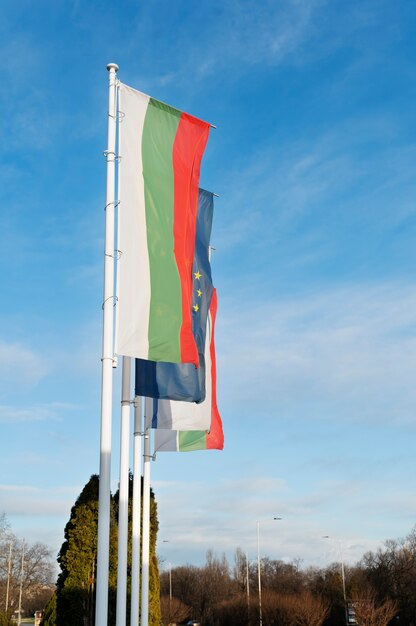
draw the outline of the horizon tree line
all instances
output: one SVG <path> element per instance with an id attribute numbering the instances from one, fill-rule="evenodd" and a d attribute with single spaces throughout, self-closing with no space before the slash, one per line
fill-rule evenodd
<path id="1" fill-rule="evenodd" d="M 58 554 L 60 570 L 55 587 L 53 583 L 54 568 L 51 551 L 45 544 L 24 544 L 24 574 L 21 578 L 22 542 L 13 534 L 4 514 L 0 516 L 0 597 L 4 598 L 0 611 L 0 626 L 7 626 L 18 605 L 21 579 L 23 609 L 28 616 L 46 606 L 42 626 L 95 626 L 95 580 L 98 510 L 98 476 L 92 475 L 72 507 L 70 518 L 65 528 L 65 540 Z M 250 626 L 259 624 L 259 608 L 257 563 L 250 563 L 241 548 L 236 548 L 233 565 L 224 556 L 218 557 L 209 549 L 204 566 L 182 565 L 159 573 L 156 545 L 158 523 L 156 501 L 152 492 L 151 516 L 150 626 L 186 623 L 190 619 L 198 620 L 204 626 Z M 360 626 L 416 626 L 416 525 L 405 538 L 386 541 L 383 547 L 374 552 L 368 551 L 356 564 L 344 566 L 346 595 Z M 340 562 L 323 567 L 303 567 L 300 559 L 288 563 L 265 556 L 261 560 L 262 602 L 262 626 L 339 626 L 345 623 L 345 606 Z M 118 492 L 111 498 L 109 625 L 114 624 L 117 582 L 117 536 Z"/>

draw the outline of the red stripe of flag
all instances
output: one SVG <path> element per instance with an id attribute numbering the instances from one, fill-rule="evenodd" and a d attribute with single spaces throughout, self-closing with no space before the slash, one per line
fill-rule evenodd
<path id="1" fill-rule="evenodd" d="M 221 418 L 217 407 L 216 386 L 216 360 L 215 349 L 214 332 L 217 309 L 217 293 L 215 288 L 213 291 L 210 309 L 212 322 L 211 341 L 210 349 L 211 353 L 211 367 L 212 389 L 212 408 L 211 427 L 206 436 L 206 449 L 217 449 L 222 450 L 224 446 L 224 437 Z"/>
<path id="2" fill-rule="evenodd" d="M 208 138 L 210 128 L 209 124 L 182 112 L 174 141 L 172 158 L 174 174 L 174 251 L 181 283 L 182 301 L 182 324 L 180 332 L 180 340 L 181 362 L 193 362 L 198 366 L 198 354 L 192 331 L 192 268 L 194 256 L 198 202 L 198 193 L 201 162 Z"/>

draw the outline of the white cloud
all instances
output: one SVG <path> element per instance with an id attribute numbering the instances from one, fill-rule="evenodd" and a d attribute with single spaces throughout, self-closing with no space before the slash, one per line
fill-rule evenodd
<path id="1" fill-rule="evenodd" d="M 176 15 L 178 26 L 175 36 L 178 40 L 183 42 L 181 62 L 172 69 L 171 57 L 156 59 L 160 64 L 161 71 L 158 78 L 152 78 L 151 83 L 163 86 L 191 78 L 194 85 L 196 80 L 203 80 L 214 74 L 228 74 L 232 80 L 258 64 L 276 66 L 293 56 L 302 56 L 302 50 L 314 34 L 320 7 L 325 3 L 321 0 L 263 0 L 262 4 L 251 0 L 232 0 L 225 2 L 214 2 L 205 7 L 195 6 L 195 19 L 198 23 L 198 38 L 186 46 L 189 37 L 181 29 L 182 16 Z M 153 28 L 157 29 L 150 18 L 150 23 L 146 25 L 146 34 Z M 145 77 L 140 77 L 140 83 L 146 86 L 147 82 Z M 146 19 L 146 15 L 141 15 L 140 20 Z M 187 28 L 188 24 L 184 22 L 182 27 Z M 138 32 L 133 34 L 137 41 Z M 136 27 L 144 29 L 143 25 Z"/>
<path id="2" fill-rule="evenodd" d="M 80 491 L 80 488 L 71 486 L 54 488 L 43 488 L 32 485 L 22 485 L 4 484 L 0 486 L 0 511 L 5 513 L 7 517 L 12 523 L 14 527 L 13 518 L 22 517 L 50 517 L 54 518 L 68 515 L 77 495 Z"/>
<path id="3" fill-rule="evenodd" d="M 300 401 L 303 409 L 313 413 L 323 411 L 321 417 L 333 417 L 333 407 L 337 407 L 337 418 L 380 420 L 392 419 L 402 423 L 415 423 L 414 409 L 416 397 L 413 375 L 416 365 L 416 289 L 413 285 L 389 283 L 376 285 L 353 285 L 342 288 L 331 288 L 291 299 L 263 301 L 245 307 L 235 318 L 232 302 L 224 301 L 218 324 L 219 387 L 227 388 L 227 398 L 239 397 L 240 402 L 251 400 L 250 407 L 257 397 L 262 397 L 262 404 L 256 403 L 257 409 L 266 411 L 271 405 L 296 407 Z"/>
<path id="4" fill-rule="evenodd" d="M 19 423 L 43 421 L 60 421 L 61 419 L 62 413 L 69 410 L 72 411 L 78 408 L 77 405 L 56 402 L 54 403 L 34 405 L 25 407 L 19 406 L 14 406 L 0 405 L 0 423 Z"/>
<path id="5" fill-rule="evenodd" d="M 272 0 L 256 4 L 255 10 L 251 1 L 241 0 L 224 4 L 222 18 L 213 29 L 213 39 L 222 45 L 211 45 L 211 59 L 208 55 L 204 63 L 200 68 L 200 74 L 203 75 L 218 68 L 225 60 L 229 63 L 238 61 L 241 65 L 248 64 L 252 65 L 264 62 L 274 64 L 278 63 L 297 48 L 303 44 L 310 34 L 311 21 L 315 12 L 322 2 L 315 0 L 291 0 L 287 2 L 276 2 Z"/>
<path id="6" fill-rule="evenodd" d="M 258 496 L 253 499 L 250 487 L 246 490 L 242 481 L 229 479 L 214 485 L 203 482 L 173 482 L 161 489 L 161 483 L 156 484 L 160 528 L 158 548 L 163 558 L 182 565 L 187 559 L 192 562 L 203 562 L 207 549 L 213 549 L 218 556 L 224 551 L 231 563 L 237 546 L 247 551 L 251 560 L 256 554 L 256 540 L 257 520 L 260 520 L 261 553 L 273 558 L 289 561 L 300 557 L 304 565 L 325 565 L 333 561 L 340 561 L 338 540 L 342 540 L 345 560 L 350 563 L 356 562 L 366 551 L 378 548 L 385 540 L 386 524 L 380 524 L 380 513 L 390 507 L 411 499 L 411 493 L 403 491 L 397 499 L 389 492 L 378 492 L 369 497 L 371 484 L 364 481 L 327 481 L 314 484 L 310 493 L 300 493 L 297 487 L 287 485 L 282 479 L 259 475 L 253 483 L 257 486 Z M 330 541 L 322 539 L 324 535 L 330 535 Z M 363 510 L 362 505 L 367 500 L 367 505 Z M 277 515 L 283 519 L 274 520 Z M 409 522 L 406 518 L 403 528 Z M 162 545 L 162 539 L 168 543 Z"/>
<path id="7" fill-rule="evenodd" d="M 0 492 L 20 492 L 31 493 L 39 492 L 39 488 L 34 487 L 29 485 L 1 485 L 0 483 Z"/>
<path id="8" fill-rule="evenodd" d="M 0 394 L 8 391 L 11 386 L 28 387 L 35 385 L 48 374 L 48 368 L 44 358 L 29 348 L 18 343 L 9 343 L 0 339 Z"/>
<path id="9" fill-rule="evenodd" d="M 40 541 L 51 547 L 54 552 L 58 551 L 63 540 L 63 533 L 65 525 L 69 518 L 71 509 L 80 490 L 79 486 L 51 488 L 43 488 L 28 484 L 22 485 L 2 484 L 0 488 L 0 513 L 5 513 L 13 531 L 18 537 L 26 538 L 31 542 Z"/>
<path id="10" fill-rule="evenodd" d="M 359 235 L 366 231 L 370 240 L 384 232 L 391 236 L 392 230 L 404 225 L 416 209 L 408 197 L 413 197 L 415 188 L 413 172 L 416 148 L 405 135 L 398 141 L 402 131 L 400 120 L 393 119 L 387 114 L 370 116 L 364 113 L 356 117 L 339 120 L 336 126 L 306 133 L 304 137 L 278 141 L 273 135 L 251 155 L 244 155 L 241 161 L 236 161 L 234 171 L 227 170 L 226 177 L 218 186 L 227 201 L 227 211 L 221 210 L 214 223 L 213 242 L 220 255 L 238 249 L 239 253 L 253 260 L 256 266 L 263 260 L 273 265 L 287 253 L 288 262 L 293 265 L 321 258 L 331 258 L 340 263 L 345 241 L 351 241 L 351 264 L 354 264 L 354 243 L 350 235 L 351 230 Z M 343 226 L 348 230 L 340 237 Z M 217 202 L 222 210 L 222 199 Z"/>

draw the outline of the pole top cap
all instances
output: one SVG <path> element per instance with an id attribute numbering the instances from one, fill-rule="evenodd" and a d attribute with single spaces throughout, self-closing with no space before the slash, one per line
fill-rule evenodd
<path id="1" fill-rule="evenodd" d="M 119 69 L 119 66 L 115 63 L 110 63 L 108 64 L 107 65 L 107 70 L 110 71 L 111 71 L 113 68 L 116 73 Z"/>

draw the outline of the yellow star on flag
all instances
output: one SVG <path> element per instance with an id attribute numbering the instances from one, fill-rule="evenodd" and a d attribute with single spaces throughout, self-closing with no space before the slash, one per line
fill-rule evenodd
<path id="1" fill-rule="evenodd" d="M 203 292 L 199 289 L 198 288 L 197 293 L 198 297 L 201 297 Z"/>
<path id="2" fill-rule="evenodd" d="M 198 280 L 201 278 L 202 274 L 198 271 L 194 273 L 195 279 Z"/>
<path id="3" fill-rule="evenodd" d="M 194 304 L 196 305 L 193 305 L 193 308 L 196 313 L 199 309 L 199 308 L 198 304 Z"/>

